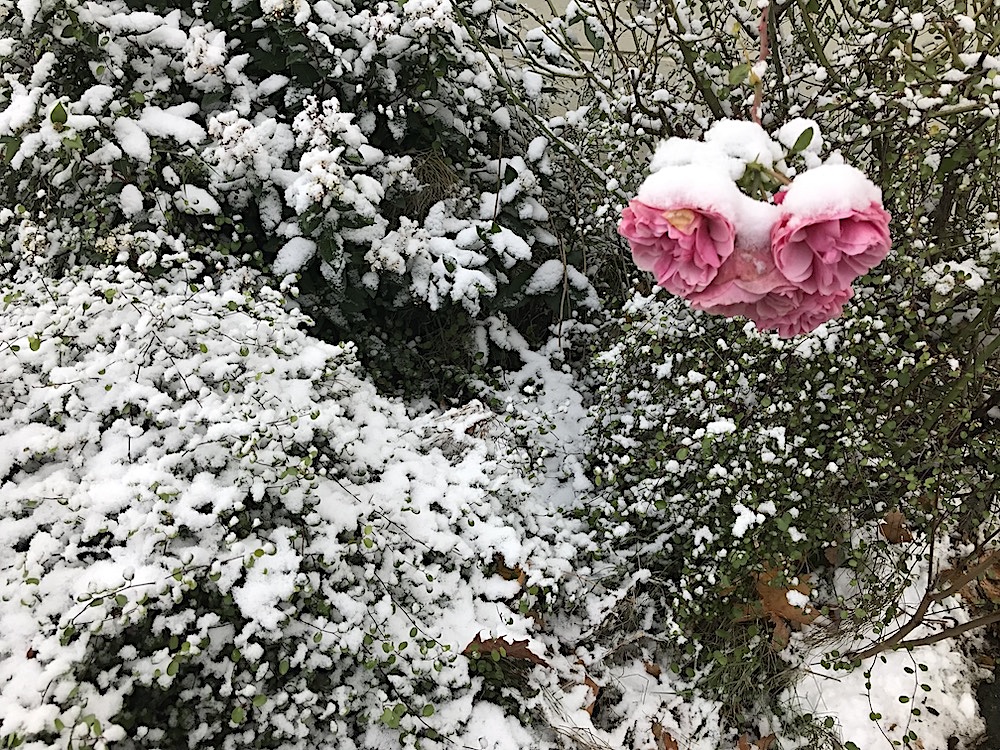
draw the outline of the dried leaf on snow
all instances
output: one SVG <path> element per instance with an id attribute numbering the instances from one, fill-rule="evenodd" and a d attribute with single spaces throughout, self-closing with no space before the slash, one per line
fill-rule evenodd
<path id="1" fill-rule="evenodd" d="M 680 750 L 678 743 L 657 721 L 652 724 L 652 732 L 656 741 L 657 746 L 657 750 Z"/>
<path id="2" fill-rule="evenodd" d="M 772 569 L 756 576 L 755 588 L 760 599 L 758 614 L 771 620 L 776 625 L 772 638 L 772 647 L 780 650 L 787 644 L 792 627 L 799 627 L 813 622 L 818 614 L 808 605 L 803 608 L 789 602 L 788 594 L 793 591 L 807 598 L 811 591 L 806 575 L 801 577 L 799 583 L 789 588 L 771 584 L 779 573 Z"/>
<path id="3" fill-rule="evenodd" d="M 902 512 L 898 511 L 892 511 L 885 516 L 884 521 L 879 527 L 883 535 L 890 544 L 908 543 L 913 541 L 913 537 L 906 524 L 906 519 Z"/>
<path id="4" fill-rule="evenodd" d="M 498 653 L 500 658 L 506 658 L 526 661 L 543 666 L 549 666 L 547 662 L 528 648 L 529 640 L 511 641 L 502 638 L 491 638 L 483 640 L 478 634 L 463 650 L 463 654 L 470 657 L 475 654 L 488 655 Z"/>

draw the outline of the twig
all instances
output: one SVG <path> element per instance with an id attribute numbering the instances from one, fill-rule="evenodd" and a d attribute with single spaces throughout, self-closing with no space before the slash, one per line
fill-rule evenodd
<path id="1" fill-rule="evenodd" d="M 758 25 L 758 29 L 760 44 L 760 50 L 758 60 L 758 67 L 759 73 L 755 72 L 756 77 L 754 98 L 751 112 L 751 116 L 754 123 L 761 126 L 760 108 L 763 96 L 763 74 L 769 50 L 769 30 L 768 25 L 770 9 L 770 3 L 766 2 L 761 10 L 761 15 Z"/>

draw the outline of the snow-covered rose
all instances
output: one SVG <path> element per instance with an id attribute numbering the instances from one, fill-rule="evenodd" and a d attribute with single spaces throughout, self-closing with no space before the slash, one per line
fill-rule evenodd
<path id="1" fill-rule="evenodd" d="M 634 261 L 639 268 L 653 273 L 659 285 L 674 294 L 685 296 L 704 290 L 715 278 L 720 267 L 734 251 L 735 228 L 727 218 L 717 212 L 680 205 L 664 208 L 655 208 L 633 199 L 624 211 L 617 231 L 629 240 Z"/>
<path id="2" fill-rule="evenodd" d="M 864 274 L 883 260 L 890 250 L 889 215 L 878 202 L 873 202 L 863 209 L 833 207 L 824 211 L 806 215 L 793 211 L 785 212 L 772 231 L 772 247 L 776 266 L 788 280 L 807 292 L 829 295 L 847 290 L 855 278 Z M 789 194 L 795 189 L 794 183 Z"/>

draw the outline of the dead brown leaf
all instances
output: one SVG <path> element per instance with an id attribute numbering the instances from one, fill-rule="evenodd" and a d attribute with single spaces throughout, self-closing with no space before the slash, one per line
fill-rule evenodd
<path id="1" fill-rule="evenodd" d="M 791 604 L 787 598 L 788 592 L 793 590 L 807 596 L 812 592 L 806 576 L 800 576 L 800 582 L 792 588 L 771 585 L 778 574 L 776 570 L 770 570 L 757 576 L 755 585 L 763 613 L 775 626 L 771 646 L 779 650 L 787 645 L 792 626 L 799 627 L 813 622 L 818 614 L 808 606 L 804 609 Z"/>
<path id="2" fill-rule="evenodd" d="M 516 564 L 512 567 L 507 566 L 503 554 L 498 552 L 494 556 L 493 562 L 498 575 L 505 580 L 511 581 L 516 580 L 523 589 L 526 582 L 526 575 L 522 568 Z"/>
<path id="3" fill-rule="evenodd" d="M 772 734 L 759 738 L 752 746 L 748 735 L 745 734 L 740 736 L 738 741 L 737 750 L 769 750 L 776 741 L 776 735 Z"/>
<path id="4" fill-rule="evenodd" d="M 658 722 L 654 722 L 652 726 L 652 732 L 657 744 L 657 750 L 680 750 L 678 743 Z"/>
<path id="5" fill-rule="evenodd" d="M 662 672 L 661 667 L 654 663 L 644 663 L 644 668 L 647 674 L 656 678 L 659 678 Z"/>
<path id="6" fill-rule="evenodd" d="M 979 580 L 979 589 L 983 596 L 984 597 L 994 604 L 1000 604 L 1000 585 L 986 577 L 984 577 Z"/>
<path id="7" fill-rule="evenodd" d="M 890 544 L 908 543 L 913 541 L 913 537 L 906 524 L 906 519 L 903 513 L 899 511 L 891 511 L 885 516 L 884 521 L 879 527 L 883 535 Z"/>
<path id="8" fill-rule="evenodd" d="M 590 676 L 585 673 L 583 682 L 590 690 L 593 696 L 593 698 L 586 707 L 585 709 L 589 715 L 593 716 L 594 709 L 600 692 L 600 687 Z"/>
<path id="9" fill-rule="evenodd" d="M 478 634 L 463 650 L 463 655 L 471 657 L 475 654 L 488 655 L 492 656 L 495 652 L 500 654 L 500 658 L 505 658 L 526 661 L 543 666 L 549 666 L 545 660 L 528 649 L 529 640 L 511 641 L 501 638 L 492 638 L 483 640 Z"/>

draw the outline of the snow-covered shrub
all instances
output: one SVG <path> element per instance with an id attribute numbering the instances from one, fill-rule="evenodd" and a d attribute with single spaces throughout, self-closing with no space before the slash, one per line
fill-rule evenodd
<path id="1" fill-rule="evenodd" d="M 526 485 L 515 468 L 479 436 L 491 415 L 479 406 L 416 420 L 358 376 L 353 345 L 329 345 L 304 333 L 305 316 L 283 306 L 283 297 L 246 268 L 206 275 L 202 263 L 174 254 L 155 278 L 118 264 L 78 268 L 52 280 L 31 267 L 3 273 L 0 353 L 0 512 L 5 560 L 0 577 L 0 740 L 5 746 L 182 747 L 385 747 L 387 742 L 436 747 L 435 736 L 455 736 L 479 746 L 472 699 L 483 682 L 460 653 L 479 633 L 523 639 L 534 624 L 518 607 L 524 586 L 547 585 L 552 573 L 516 512 Z M 528 572 L 522 583 L 496 577 L 496 555 Z"/>
<path id="2" fill-rule="evenodd" d="M 533 275 L 545 261 L 557 260 L 560 218 L 547 207 L 557 198 L 544 143 L 523 111 L 509 107 L 501 76 L 517 78 L 517 69 L 499 70 L 499 58 L 476 44 L 470 32 L 485 33 L 487 17 L 481 2 L 201 2 L 57 1 L 0 4 L 0 143 L 4 162 L 2 226 L 19 259 L 56 268 L 102 255 L 101 241 L 126 227 L 166 242 L 175 239 L 241 258 L 278 276 L 302 274 L 303 304 L 334 326 L 333 338 L 346 330 L 368 354 L 368 333 L 408 325 L 393 341 L 440 328 L 439 317 L 469 321 L 491 311 L 537 308 L 548 297 L 553 308 L 589 291 L 582 274 Z M 449 342 L 471 361 L 469 341 Z"/>
<path id="3" fill-rule="evenodd" d="M 1000 451 L 995 418 L 984 413 L 991 400 L 990 343 L 972 363 L 939 358 L 942 348 L 892 326 L 897 309 L 880 309 L 885 286 L 860 290 L 857 313 L 789 342 L 689 310 L 661 290 L 634 297 L 608 326 L 606 343 L 595 356 L 598 400 L 594 408 L 592 471 L 597 487 L 578 510 L 591 524 L 599 554 L 587 564 L 610 567 L 633 593 L 607 620 L 611 643 L 638 635 L 648 659 L 670 665 L 698 681 L 746 722 L 770 700 L 762 683 L 780 693 L 788 665 L 774 655 L 788 644 L 791 627 L 811 622 L 813 638 L 825 627 L 842 639 L 864 623 L 876 622 L 886 635 L 912 571 L 893 550 L 905 540 L 919 550 L 944 535 L 976 543 L 997 530 L 996 481 Z M 845 603 L 831 583 L 846 576 L 854 582 L 858 596 Z"/>

